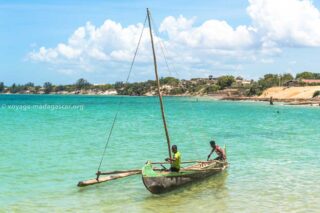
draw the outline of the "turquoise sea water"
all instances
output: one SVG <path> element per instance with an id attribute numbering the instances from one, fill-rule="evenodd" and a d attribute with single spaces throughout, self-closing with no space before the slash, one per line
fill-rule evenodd
<path id="1" fill-rule="evenodd" d="M 227 171 L 202 182 L 171 193 L 159 196 L 152 195 L 144 188 L 140 175 L 84 188 L 75 187 L 78 181 L 94 177 L 106 140 L 106 136 L 117 108 L 120 97 L 32 95 L 0 95 L 0 212 L 228 212 L 320 212 L 320 130 L 320 108 L 283 106 L 279 105 L 270 106 L 265 103 L 231 102 L 179 97 L 165 97 L 166 110 L 172 143 L 177 144 L 184 160 L 205 159 L 209 152 L 209 140 L 213 138 L 222 146 L 226 143 L 230 166 Z M 147 160 L 161 161 L 168 155 L 157 97 L 123 97 L 119 115 L 103 165 L 104 170 L 141 168 Z"/>

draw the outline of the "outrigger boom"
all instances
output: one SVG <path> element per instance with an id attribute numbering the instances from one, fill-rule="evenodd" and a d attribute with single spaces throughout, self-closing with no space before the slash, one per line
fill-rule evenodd
<path id="1" fill-rule="evenodd" d="M 96 184 L 113 180 L 130 176 L 138 174 L 141 174 L 142 170 L 140 169 L 141 170 L 135 169 L 137 170 L 127 170 L 121 171 L 105 172 L 101 172 L 99 176 L 103 175 L 107 175 L 105 176 L 96 178 L 83 181 L 80 181 L 77 186 L 79 187 L 83 187 Z"/>

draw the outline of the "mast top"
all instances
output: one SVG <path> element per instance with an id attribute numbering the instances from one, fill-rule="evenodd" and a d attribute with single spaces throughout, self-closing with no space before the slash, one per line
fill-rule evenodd
<path id="1" fill-rule="evenodd" d="M 152 48 L 153 57 L 154 65 L 155 76 L 156 78 L 157 88 L 159 99 L 160 104 L 161 112 L 163 123 L 164 128 L 167 142 L 168 148 L 168 152 L 170 160 L 171 158 L 171 152 L 170 139 L 168 130 L 166 122 L 165 112 L 163 104 L 162 96 L 160 87 L 160 83 L 158 75 L 157 66 L 157 61 L 156 57 L 154 44 L 153 39 L 152 28 L 151 23 L 150 12 L 148 8 L 147 9 L 147 13 L 149 28 L 151 42 Z"/>

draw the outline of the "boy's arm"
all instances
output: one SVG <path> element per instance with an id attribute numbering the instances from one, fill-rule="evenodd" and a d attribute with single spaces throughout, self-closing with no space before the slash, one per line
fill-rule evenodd
<path id="1" fill-rule="evenodd" d="M 209 160 L 211 156 L 214 151 L 214 150 L 213 148 L 207 158 L 207 162 Z"/>
<path id="2" fill-rule="evenodd" d="M 172 158 L 166 158 L 165 161 L 170 161 L 171 162 L 176 160 L 175 156 Z"/>

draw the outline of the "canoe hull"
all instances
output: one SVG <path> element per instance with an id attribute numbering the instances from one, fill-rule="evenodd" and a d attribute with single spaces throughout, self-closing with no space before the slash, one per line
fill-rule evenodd
<path id="1" fill-rule="evenodd" d="M 142 179 L 145 186 L 151 193 L 156 194 L 160 194 L 172 191 L 173 190 L 192 183 L 200 181 L 216 174 L 226 169 L 227 167 L 227 162 L 221 162 L 219 167 L 214 166 L 210 167 L 210 165 L 206 166 L 206 167 L 201 169 L 197 169 L 187 168 L 180 172 L 171 172 L 170 174 L 164 175 L 158 174 L 157 176 L 153 175 L 142 175 Z"/>

